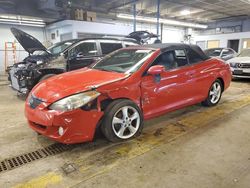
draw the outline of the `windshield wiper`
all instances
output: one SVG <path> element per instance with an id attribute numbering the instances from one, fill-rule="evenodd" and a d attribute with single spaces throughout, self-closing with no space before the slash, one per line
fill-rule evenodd
<path id="1" fill-rule="evenodd" d="M 95 69 L 103 71 L 111 72 L 115 72 L 115 71 L 103 68 L 95 68 Z"/>
<path id="2" fill-rule="evenodd" d="M 123 71 L 112 70 L 103 68 L 93 68 L 95 69 L 108 72 L 114 72 L 123 73 Z"/>

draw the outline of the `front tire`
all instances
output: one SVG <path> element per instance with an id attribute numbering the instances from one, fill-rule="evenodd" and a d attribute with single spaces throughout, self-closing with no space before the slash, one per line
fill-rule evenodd
<path id="1" fill-rule="evenodd" d="M 221 82 L 218 78 L 212 85 L 209 90 L 208 95 L 208 96 L 205 101 L 202 102 L 202 105 L 207 106 L 214 106 L 218 104 L 221 98 L 223 90 L 223 87 Z"/>
<path id="2" fill-rule="evenodd" d="M 105 110 L 104 115 L 104 119 L 101 128 L 102 132 L 107 139 L 112 142 L 116 142 L 123 141 L 139 136 L 143 128 L 143 116 L 140 109 L 136 104 L 129 100 L 124 99 L 120 99 L 115 101 L 109 104 L 109 105 Z"/>

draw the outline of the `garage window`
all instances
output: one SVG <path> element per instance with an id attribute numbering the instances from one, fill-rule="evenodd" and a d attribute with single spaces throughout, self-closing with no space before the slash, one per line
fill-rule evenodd
<path id="1" fill-rule="evenodd" d="M 105 55 L 114 51 L 118 49 L 122 48 L 122 44 L 120 43 L 108 43 L 102 42 L 101 41 L 100 46 L 101 44 L 102 54 Z"/>

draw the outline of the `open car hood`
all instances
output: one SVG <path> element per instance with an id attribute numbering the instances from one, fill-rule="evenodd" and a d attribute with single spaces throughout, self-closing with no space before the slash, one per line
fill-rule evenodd
<path id="1" fill-rule="evenodd" d="M 41 50 L 41 51 L 45 51 L 47 50 L 46 47 L 44 47 L 42 43 L 32 36 L 24 32 L 23 31 L 16 28 L 11 28 L 11 31 L 13 35 L 14 35 L 17 40 L 28 53 L 32 54 L 36 51 Z"/>

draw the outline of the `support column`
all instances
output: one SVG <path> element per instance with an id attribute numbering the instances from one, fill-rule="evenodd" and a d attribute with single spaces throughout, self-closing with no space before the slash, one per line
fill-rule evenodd
<path id="1" fill-rule="evenodd" d="M 160 23 L 159 24 L 160 14 L 160 0 L 157 0 L 157 35 L 159 35 Z"/>
<path id="2" fill-rule="evenodd" d="M 133 31 L 136 31 L 136 3 L 134 3 L 133 6 Z"/>

